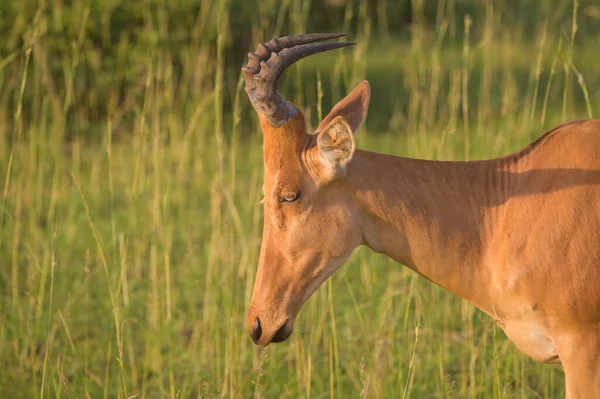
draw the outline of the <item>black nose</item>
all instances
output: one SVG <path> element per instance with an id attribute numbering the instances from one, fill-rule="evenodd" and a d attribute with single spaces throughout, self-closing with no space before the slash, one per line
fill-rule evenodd
<path id="1" fill-rule="evenodd" d="M 288 319 L 279 329 L 274 336 L 271 341 L 275 343 L 284 341 L 289 338 L 292 332 L 292 328 L 291 324 Z"/>
<path id="2" fill-rule="evenodd" d="M 255 320 L 253 328 L 251 334 L 250 334 L 255 344 L 259 341 L 260 338 L 262 333 L 262 330 L 258 316 Z"/>

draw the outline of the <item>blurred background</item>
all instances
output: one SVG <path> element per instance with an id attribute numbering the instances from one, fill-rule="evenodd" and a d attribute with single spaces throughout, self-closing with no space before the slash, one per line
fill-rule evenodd
<path id="1" fill-rule="evenodd" d="M 0 334 L 0 398 L 156 398 L 246 398 L 353 397 L 386 398 L 551 398 L 564 396 L 564 377 L 560 366 L 538 364 L 522 355 L 487 315 L 386 258 L 361 248 L 303 307 L 290 341 L 262 350 L 253 345 L 244 323 L 254 279 L 261 236 L 262 140 L 256 116 L 245 95 L 240 74 L 247 52 L 273 37 L 306 32 L 347 32 L 355 47 L 311 57 L 287 70 L 279 90 L 302 111 L 313 128 L 332 106 L 364 78 L 372 83 L 372 99 L 367 123 L 357 135 L 357 145 L 364 149 L 420 158 L 465 160 L 490 158 L 516 151 L 558 123 L 600 115 L 600 5 L 597 0 L 220 0 L 5 0 L 0 3 Z"/>

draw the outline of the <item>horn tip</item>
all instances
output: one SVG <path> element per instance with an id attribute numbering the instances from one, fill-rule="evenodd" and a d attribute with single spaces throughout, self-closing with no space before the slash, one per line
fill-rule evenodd
<path id="1" fill-rule="evenodd" d="M 347 36 L 347 33 L 343 32 L 337 32 L 339 33 L 335 33 L 323 34 L 329 37 L 326 39 L 334 39 L 343 37 Z"/>

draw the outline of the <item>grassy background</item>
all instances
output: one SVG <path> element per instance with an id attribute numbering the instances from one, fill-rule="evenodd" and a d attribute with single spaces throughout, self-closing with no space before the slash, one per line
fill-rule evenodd
<path id="1" fill-rule="evenodd" d="M 290 341 L 261 350 L 253 346 L 244 324 L 257 262 L 262 221 L 259 190 L 262 174 L 261 139 L 256 118 L 244 94 L 239 72 L 245 52 L 275 35 L 312 31 L 347 31 L 357 47 L 308 59 L 287 71 L 281 91 L 303 111 L 312 124 L 364 77 L 372 82 L 372 100 L 368 123 L 356 136 L 359 148 L 430 159 L 475 159 L 499 156 L 518 149 L 560 122 L 600 115 L 600 57 L 597 49 L 600 8 L 594 1 L 382 1 L 314 2 L 299 0 L 251 2 L 199 0 L 127 2 L 93 0 L 1 2 L 0 30 L 6 39 L 0 50 L 0 267 L 0 398 L 256 397 L 359 397 L 554 398 L 564 394 L 561 366 L 538 364 L 523 356 L 485 314 L 386 258 L 361 248 L 303 307 Z"/>

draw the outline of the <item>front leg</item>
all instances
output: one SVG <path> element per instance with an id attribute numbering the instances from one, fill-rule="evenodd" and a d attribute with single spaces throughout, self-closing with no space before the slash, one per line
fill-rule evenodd
<path id="1" fill-rule="evenodd" d="M 593 399 L 600 398 L 600 326 L 594 325 L 578 330 L 574 330 L 560 335 L 556 340 L 558 352 L 565 372 L 567 399 Z"/>

